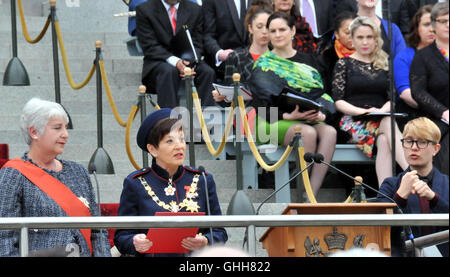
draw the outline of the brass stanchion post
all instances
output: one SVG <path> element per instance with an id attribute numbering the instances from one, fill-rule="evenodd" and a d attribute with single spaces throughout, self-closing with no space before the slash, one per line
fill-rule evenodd
<path id="1" fill-rule="evenodd" d="M 296 189 L 298 202 L 303 203 L 304 203 L 306 199 L 304 199 L 305 189 L 302 177 L 302 175 L 299 175 L 296 179 Z M 303 143 L 301 137 L 301 127 L 299 126 L 295 126 L 294 131 L 295 131 L 294 140 L 294 148 L 293 146 L 294 151 L 298 152 L 298 148 L 303 147 Z M 300 156 L 296 153 L 295 157 L 296 157 L 295 161 L 297 169 L 301 169 Z"/>
<path id="2" fill-rule="evenodd" d="M 146 104 L 145 100 L 146 86 L 142 85 L 138 87 L 139 95 L 140 110 L 141 118 L 141 123 L 143 122 L 147 114 L 146 111 Z M 148 156 L 147 152 L 142 150 L 143 166 L 145 168 L 149 166 Z"/>
<path id="3" fill-rule="evenodd" d="M 188 143 L 189 151 L 189 162 L 191 167 L 195 167 L 195 154 L 194 131 L 194 125 L 193 116 L 194 118 L 193 109 L 193 104 L 192 95 L 194 84 L 193 82 L 192 71 L 190 67 L 185 67 L 184 71 L 185 75 L 185 83 L 186 103 L 189 114 L 189 145 Z"/>
<path id="4" fill-rule="evenodd" d="M 18 57 L 17 42 L 17 34 L 16 11 L 16 0 L 11 0 L 11 22 L 12 46 L 13 58 L 9 62 L 5 71 L 3 79 L 3 86 L 29 86 L 30 82 L 29 77 L 24 65 Z"/>
<path id="5" fill-rule="evenodd" d="M 237 190 L 233 196 L 228 207 L 227 212 L 228 215 L 251 215 L 255 214 L 254 208 L 250 200 L 243 190 L 243 174 L 242 153 L 241 136 L 238 139 L 237 134 L 241 135 L 240 128 L 241 124 L 241 114 L 240 109 L 236 109 L 239 113 L 239 117 L 237 112 L 236 115 L 236 129 L 235 136 L 236 160 L 237 188 Z M 238 104 L 238 99 L 240 84 L 240 74 L 236 73 L 233 74 L 234 88 L 234 102 Z"/>
<path id="6" fill-rule="evenodd" d="M 108 154 L 103 147 L 103 130 L 102 107 L 102 78 L 99 61 L 102 59 L 101 52 L 101 48 L 102 44 L 101 41 L 96 41 L 96 57 L 95 61 L 96 71 L 97 100 L 97 148 L 90 160 L 88 168 L 91 174 L 92 173 L 90 169 L 95 168 L 97 173 L 104 174 L 114 174 L 114 169 L 113 164 Z M 95 165 L 93 168 L 91 165 Z"/>
<path id="7" fill-rule="evenodd" d="M 73 129 L 73 124 L 69 114 L 65 108 L 61 103 L 61 92 L 60 94 L 61 88 L 59 70 L 59 65 L 58 44 L 57 35 L 55 25 L 55 21 L 57 21 L 56 12 L 56 0 L 50 0 L 50 10 L 52 37 L 52 41 L 53 63 L 54 74 L 55 94 L 55 102 L 59 103 L 63 107 L 67 114 L 69 118 L 68 129 Z"/>

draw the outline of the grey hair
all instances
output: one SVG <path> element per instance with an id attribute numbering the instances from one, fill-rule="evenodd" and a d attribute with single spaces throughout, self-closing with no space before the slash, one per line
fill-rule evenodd
<path id="1" fill-rule="evenodd" d="M 439 2 L 434 5 L 431 12 L 431 22 L 433 27 L 435 26 L 436 20 L 438 17 L 442 15 L 449 14 L 449 5 L 448 1 L 444 2 Z"/>
<path id="2" fill-rule="evenodd" d="M 63 118 L 67 124 L 69 120 L 68 116 L 63 107 L 59 104 L 55 102 L 44 100 L 34 97 L 27 102 L 24 107 L 21 114 L 19 123 L 21 132 L 24 139 L 27 144 L 31 145 L 32 140 L 28 130 L 32 126 L 42 135 L 48 122 L 52 118 Z"/>

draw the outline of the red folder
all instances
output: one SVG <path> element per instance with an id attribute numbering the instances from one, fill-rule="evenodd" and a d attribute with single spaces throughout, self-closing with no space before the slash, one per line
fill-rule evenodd
<path id="1" fill-rule="evenodd" d="M 195 237 L 198 232 L 199 228 L 151 228 L 148 230 L 147 237 L 153 244 L 148 251 L 141 253 L 187 253 L 190 251 L 182 246 L 181 241 L 188 237 Z M 190 216 L 205 215 L 205 213 L 203 212 L 192 213 L 188 212 L 156 212 L 154 216 Z"/>

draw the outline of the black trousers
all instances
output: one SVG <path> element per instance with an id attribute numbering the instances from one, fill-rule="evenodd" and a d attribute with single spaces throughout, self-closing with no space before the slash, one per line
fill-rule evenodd
<path id="1" fill-rule="evenodd" d="M 179 99 L 178 92 L 180 85 L 184 85 L 184 84 L 177 68 L 165 62 L 156 62 L 158 63 L 150 73 L 142 79 L 142 83 L 148 88 L 150 88 L 149 92 L 158 94 L 158 105 L 162 108 L 173 108 L 179 106 Z M 204 62 L 202 60 L 195 68 L 196 75 L 194 77 L 194 81 L 202 106 L 216 106 L 212 96 L 212 92 L 213 88 L 212 84 L 215 79 L 215 73 L 213 69 Z"/>

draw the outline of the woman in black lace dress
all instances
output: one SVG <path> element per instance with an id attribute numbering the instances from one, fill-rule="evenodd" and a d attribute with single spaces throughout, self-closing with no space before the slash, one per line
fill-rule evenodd
<path id="1" fill-rule="evenodd" d="M 449 60 L 448 56 L 449 50 L 449 6 L 448 2 L 443 2 L 435 5 L 431 12 L 431 22 L 437 37 L 433 43 L 417 52 L 411 65 L 410 75 L 411 91 L 413 98 L 419 105 L 419 109 L 426 113 L 427 117 L 434 121 L 441 131 L 441 150 L 434 160 L 434 165 L 444 174 L 449 174 L 448 150 L 449 146 L 448 126 L 449 116 Z"/>
<path id="2" fill-rule="evenodd" d="M 380 36 L 380 30 L 368 17 L 358 17 L 351 23 L 350 28 L 355 53 L 338 61 L 335 66 L 332 87 L 332 91 L 337 110 L 343 114 L 339 123 L 340 129 L 351 136 L 349 143 L 355 143 L 367 156 L 372 157 L 374 145 L 377 145 L 376 168 L 377 178 L 380 185 L 385 178 L 392 176 L 391 151 L 391 123 L 389 117 L 362 117 L 368 112 L 390 112 L 390 101 L 388 93 L 388 56 L 382 49 L 383 42 Z M 404 157 L 400 141 L 396 139 L 396 160 L 402 168 L 406 169 L 408 165 Z M 395 126 L 397 138 L 401 136 L 397 126 Z"/>

